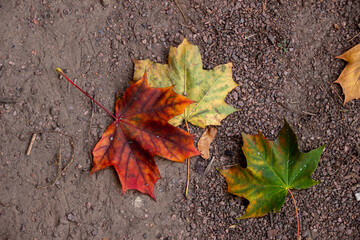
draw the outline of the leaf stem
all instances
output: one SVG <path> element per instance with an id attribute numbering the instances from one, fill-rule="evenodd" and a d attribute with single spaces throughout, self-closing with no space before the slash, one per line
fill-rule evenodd
<path id="1" fill-rule="evenodd" d="M 63 71 L 59 68 L 57 68 L 56 71 L 60 73 L 63 76 L 72 84 L 84 94 L 88 97 L 100 107 L 104 110 L 112 117 L 116 120 L 118 119 L 104 107 L 94 99 L 87 93 L 79 87 L 65 75 Z"/>
<path id="2" fill-rule="evenodd" d="M 187 199 L 189 187 L 190 171 L 190 158 L 188 158 L 187 161 L 187 180 L 186 187 L 185 196 Z M 189 129 L 188 124 L 186 119 L 184 119 L 185 121 L 186 126 L 187 130 L 188 134 L 189 133 Z"/>
<path id="3" fill-rule="evenodd" d="M 295 199 L 291 191 L 289 190 L 291 189 L 288 189 L 289 193 L 290 193 L 295 207 L 297 222 L 297 240 L 299 240 L 299 222 L 298 211 Z"/>

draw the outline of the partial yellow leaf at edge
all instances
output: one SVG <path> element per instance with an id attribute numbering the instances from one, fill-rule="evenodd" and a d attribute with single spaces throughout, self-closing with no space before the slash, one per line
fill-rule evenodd
<path id="1" fill-rule="evenodd" d="M 342 72 L 339 77 L 334 83 L 340 84 L 343 90 L 345 97 L 344 101 L 344 105 L 349 101 L 360 98 L 360 43 L 343 54 L 335 58 L 343 59 L 348 62 L 345 68 Z"/>

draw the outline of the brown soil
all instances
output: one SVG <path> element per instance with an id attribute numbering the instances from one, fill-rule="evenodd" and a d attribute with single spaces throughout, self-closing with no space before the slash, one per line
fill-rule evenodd
<path id="1" fill-rule="evenodd" d="M 216 169 L 244 161 L 241 152 L 241 132 L 253 134 L 260 130 L 270 139 L 275 139 L 285 117 L 297 134 L 301 151 L 307 151 L 325 144 L 326 148 L 313 178 L 322 182 L 308 190 L 294 191 L 300 213 L 300 232 L 302 239 L 360 239 L 360 207 L 353 194 L 360 192 L 359 178 L 360 158 L 360 100 L 354 100 L 344 106 L 341 88 L 333 83 L 347 63 L 334 58 L 360 42 L 360 37 L 348 41 L 360 31 L 360 1 L 265 1 L 181 0 L 173 1 L 108 0 L 95 1 L 91 0 L 74 1 L 66 0 L 12 1 L 0 0 L 0 138 L 0 239 L 254 239 L 294 239 L 296 235 L 296 219 L 290 195 L 281 211 L 261 218 L 236 220 L 246 209 L 247 201 L 227 193 L 226 182 Z M 116 93 L 122 94 L 128 86 L 133 73 L 132 59 L 148 59 L 166 64 L 169 47 L 178 45 L 184 37 L 200 47 L 205 68 L 209 69 L 224 63 L 233 62 L 233 79 L 240 85 L 227 96 L 227 103 L 241 110 L 225 119 L 211 148 L 212 164 L 208 173 L 203 173 L 210 161 L 199 157 L 192 160 L 190 200 L 183 198 L 186 178 L 186 165 L 158 159 L 157 163 L 162 177 L 155 186 L 156 203 L 149 197 L 132 190 L 121 196 L 121 186 L 114 170 L 109 168 L 88 176 L 91 168 L 90 152 L 107 126 L 113 120 L 103 111 L 95 106 L 90 126 L 92 111 L 90 100 L 58 76 L 54 68 L 59 67 L 67 70 L 67 74 L 108 109 L 113 109 Z M 75 150 L 74 161 L 53 187 L 41 190 L 36 187 L 52 184 L 58 173 L 57 161 L 60 145 L 63 167 L 71 160 L 72 150 L 68 137 L 53 133 L 38 134 L 30 156 L 25 155 L 33 131 L 61 131 L 74 136 Z M 203 130 L 192 126 L 190 131 L 199 137 Z"/>

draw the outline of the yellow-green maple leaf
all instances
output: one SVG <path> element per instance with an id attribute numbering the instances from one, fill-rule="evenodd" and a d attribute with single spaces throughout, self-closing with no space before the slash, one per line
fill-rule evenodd
<path id="1" fill-rule="evenodd" d="M 165 87 L 174 86 L 174 91 L 179 94 L 183 95 L 196 102 L 186 108 L 184 114 L 176 116 L 168 122 L 177 127 L 184 120 L 202 128 L 208 125 L 220 125 L 220 121 L 237 110 L 225 103 L 224 99 L 229 92 L 237 86 L 232 77 L 232 63 L 220 65 L 210 70 L 204 70 L 199 49 L 197 46 L 191 44 L 185 39 L 178 47 L 170 47 L 168 60 L 168 64 L 163 64 L 155 63 L 149 60 L 134 60 L 135 67 L 133 80 L 136 81 L 140 79 L 146 70 L 150 86 L 155 87 Z"/>

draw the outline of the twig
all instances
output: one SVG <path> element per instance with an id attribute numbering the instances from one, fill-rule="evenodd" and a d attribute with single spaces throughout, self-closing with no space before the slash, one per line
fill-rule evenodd
<path id="1" fill-rule="evenodd" d="M 355 36 L 348 40 L 349 43 L 351 41 L 360 35 L 360 31 L 359 33 L 355 35 Z"/>
<path id="2" fill-rule="evenodd" d="M 266 8 L 267 0 L 263 0 L 265 1 L 262 3 L 262 13 L 265 14 L 266 14 Z"/>
<path id="3" fill-rule="evenodd" d="M 70 138 L 74 138 L 74 136 L 68 134 L 60 131 L 52 130 L 48 130 L 44 131 L 37 131 L 32 133 L 36 134 L 51 133 L 58 133 L 58 134 L 66 136 Z"/>
<path id="4" fill-rule="evenodd" d="M 301 113 L 302 113 L 313 116 L 318 116 L 316 114 L 309 112 L 305 111 L 301 111 Z"/>
<path id="5" fill-rule="evenodd" d="M 138 18 L 137 19 L 134 24 L 133 26 L 133 30 L 135 37 L 136 35 L 136 25 L 140 19 L 140 17 Z"/>
<path id="6" fill-rule="evenodd" d="M 338 138 L 334 138 L 331 143 L 327 145 L 324 152 L 322 157 L 325 158 L 326 155 L 332 145 L 337 139 Z"/>
<path id="7" fill-rule="evenodd" d="M 310 115 L 313 116 L 318 116 L 315 114 L 310 112 L 304 111 L 299 111 L 290 107 L 287 106 L 281 103 L 276 103 L 278 104 L 284 108 L 290 110 L 294 112 L 296 112 L 300 114 Z"/>
<path id="8" fill-rule="evenodd" d="M 258 34 L 252 34 L 243 38 L 246 40 L 249 39 L 257 35 Z"/>
<path id="9" fill-rule="evenodd" d="M 333 91 L 334 91 L 341 101 L 342 103 L 343 101 L 343 99 L 342 98 L 336 90 L 334 88 L 332 83 L 331 86 L 331 87 Z"/>
<path id="10" fill-rule="evenodd" d="M 14 104 L 18 102 L 15 100 L 9 99 L 3 98 L 5 99 L 0 99 L 0 103 L 10 104 Z"/>
<path id="11" fill-rule="evenodd" d="M 338 109 L 338 111 L 347 113 L 348 112 L 357 112 L 357 110 L 345 109 Z"/>
<path id="12" fill-rule="evenodd" d="M 204 172 L 204 175 L 206 175 L 209 171 L 212 165 L 215 158 L 213 157 L 212 157 Z"/>
<path id="13" fill-rule="evenodd" d="M 70 144 L 72 148 L 72 153 L 71 158 L 67 165 L 61 171 L 61 145 L 60 143 L 58 158 L 58 174 L 55 180 L 52 184 L 46 186 L 38 187 L 36 188 L 40 190 L 41 190 L 52 187 L 55 185 L 62 175 L 67 169 L 73 161 L 74 160 L 75 150 L 75 145 L 72 138 L 70 140 Z"/>
<path id="14" fill-rule="evenodd" d="M 61 170 L 61 142 L 60 144 L 58 158 L 58 173 L 57 177 L 54 182 L 50 185 L 47 186 L 37 187 L 37 189 L 42 189 L 40 190 L 54 186 L 61 176 L 67 169 L 73 161 L 74 160 L 75 150 L 75 144 L 73 140 L 75 138 L 71 135 L 67 134 L 60 131 L 50 130 L 46 130 L 48 131 L 38 131 L 33 133 L 33 135 L 32 139 L 35 138 L 36 136 L 36 134 L 51 133 L 55 133 L 69 137 L 69 141 L 72 148 L 72 153 L 71 158 L 69 162 L 65 167 L 65 168 Z M 34 136 L 35 134 L 35 137 Z"/>
<path id="15" fill-rule="evenodd" d="M 360 176 L 355 175 L 357 174 L 351 173 L 350 176 L 356 179 L 360 180 Z"/>
<path id="16" fill-rule="evenodd" d="M 180 6 L 177 2 L 178 1 L 174 0 L 175 5 L 176 4 L 180 11 L 185 21 L 186 23 L 187 21 L 187 20 L 184 13 L 183 12 Z"/>
<path id="17" fill-rule="evenodd" d="M 4 176 L 5 177 L 8 172 L 9 171 L 6 172 L 0 176 L 0 182 Z"/>
<path id="18" fill-rule="evenodd" d="M 33 133 L 31 140 L 29 144 L 26 152 L 26 156 L 29 156 L 33 147 L 34 142 L 36 139 L 37 133 Z"/>
<path id="19" fill-rule="evenodd" d="M 16 205 L 14 204 L 9 204 L 7 205 L 1 202 L 0 201 L 0 206 L 5 207 L 10 207 Z"/>
<path id="20" fill-rule="evenodd" d="M 187 28 L 192 31 L 192 33 L 196 34 L 197 33 L 195 29 L 194 31 L 194 28 L 185 24 L 184 24 L 180 22 L 179 23 L 180 25 Z"/>
<path id="21" fill-rule="evenodd" d="M 340 170 L 342 165 L 351 157 L 354 157 L 350 155 L 347 155 L 346 157 L 342 159 L 342 162 L 341 160 L 339 167 L 331 174 L 336 177 L 335 178 L 336 180 L 338 175 L 336 173 Z"/>
<path id="22" fill-rule="evenodd" d="M 60 140 L 59 146 L 58 161 L 58 171 L 57 175 L 58 173 L 58 177 L 61 172 L 62 168 L 62 160 L 61 162 L 62 158 L 61 143 L 62 141 Z"/>
<path id="23" fill-rule="evenodd" d="M 273 219 L 273 212 L 270 212 L 269 217 L 270 215 L 270 224 L 272 228 L 274 224 Z"/>

